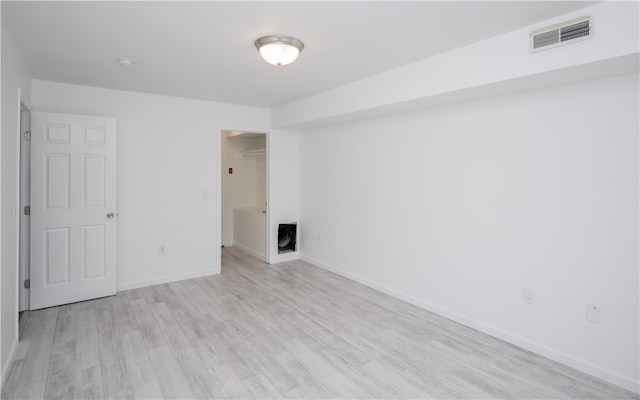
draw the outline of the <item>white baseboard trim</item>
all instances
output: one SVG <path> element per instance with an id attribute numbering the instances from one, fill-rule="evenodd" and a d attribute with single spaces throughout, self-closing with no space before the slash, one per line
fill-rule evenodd
<path id="1" fill-rule="evenodd" d="M 232 241 L 230 242 L 224 242 L 223 241 L 222 246 L 227 247 L 231 247 L 235 244 Z"/>
<path id="2" fill-rule="evenodd" d="M 406 294 L 350 272 L 340 269 L 316 259 L 302 255 L 301 259 L 309 263 L 352 280 L 421 308 L 502 340 L 566 365 L 638 394 L 640 393 L 640 382 L 631 377 L 626 376 L 581 359 L 572 356 L 565 353 L 514 334 L 496 327 L 465 316 Z"/>
<path id="3" fill-rule="evenodd" d="M 259 253 L 254 250 L 239 243 L 234 242 L 232 246 L 240 249 L 251 254 L 252 255 L 266 262 L 266 256 L 263 254 Z"/>
<path id="4" fill-rule="evenodd" d="M 18 337 L 16 336 L 9 351 L 9 353 L 5 363 L 2 365 L 1 369 L 0 392 L 6 383 L 6 379 L 8 378 L 9 368 L 15 356 L 16 351 L 18 346 Z"/>
<path id="5" fill-rule="evenodd" d="M 179 274 L 156 278 L 145 280 L 131 282 L 117 283 L 117 292 L 128 290 L 151 286 L 161 284 L 173 282 L 207 276 L 219 274 L 219 271 L 215 271 L 211 269 L 205 269 L 207 270 L 202 270 L 184 274 Z"/>
<path id="6" fill-rule="evenodd" d="M 300 259 L 300 255 L 298 251 L 294 252 L 292 252 L 280 254 L 276 254 L 272 255 L 271 260 L 268 262 L 271 264 L 296 260 Z"/>

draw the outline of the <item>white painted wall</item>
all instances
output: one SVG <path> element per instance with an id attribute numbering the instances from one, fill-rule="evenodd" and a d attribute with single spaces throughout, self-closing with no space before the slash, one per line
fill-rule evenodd
<path id="1" fill-rule="evenodd" d="M 1 78 L 2 82 L 1 91 L 1 161 L 2 166 L 1 175 L 1 196 L 2 200 L 0 209 L 1 241 L 1 276 L 0 280 L 1 312 L 1 321 L 0 328 L 1 334 L 0 357 L 3 380 L 17 343 L 18 335 L 18 272 L 19 250 L 18 246 L 19 218 L 18 212 L 19 198 L 19 125 L 20 100 L 28 106 L 30 102 L 30 78 L 28 70 L 21 54 L 10 34 L 2 23 L 1 46 L 2 57 Z"/>
<path id="2" fill-rule="evenodd" d="M 640 3 L 627 1 L 608 1 L 521 29 L 453 50 L 436 56 L 308 97 L 275 107 L 272 111 L 272 127 L 277 128 L 307 127 L 311 126 L 416 109 L 435 104 L 447 104 L 520 90 L 530 90 L 555 85 L 561 82 L 577 81 L 610 75 L 637 71 L 640 46 Z M 594 18 L 594 35 L 592 39 L 533 54 L 529 54 L 529 33 L 536 29 L 587 15 Z"/>
<path id="3" fill-rule="evenodd" d="M 639 192 L 639 82 L 637 73 L 518 94 L 301 131 L 300 144 L 300 186 L 302 258 L 433 311 L 633 390 L 638 390 L 639 340 Z M 601 326 L 584 321 L 588 302 L 604 309 Z M 535 289 L 535 306 L 522 302 L 522 287 Z"/>
<path id="4" fill-rule="evenodd" d="M 255 157 L 256 190 L 255 205 L 262 210 L 266 210 L 267 204 L 267 178 L 268 174 L 266 161 L 267 157 L 266 153 L 260 156 Z M 262 148 L 266 148 L 266 135 L 262 141 Z"/>
<path id="5" fill-rule="evenodd" d="M 282 223 L 300 222 L 299 206 L 300 174 L 299 176 L 300 156 L 299 138 L 298 133 L 284 130 L 272 130 L 268 137 L 268 146 L 269 150 L 268 159 L 269 180 L 268 201 L 268 217 L 270 233 L 269 240 L 270 263 L 282 262 L 299 258 L 299 251 L 281 254 L 277 254 L 278 225 Z M 299 224 L 298 229 L 298 241 L 300 237 Z"/>
<path id="6" fill-rule="evenodd" d="M 266 195 L 265 191 L 267 178 L 264 166 L 266 157 L 243 156 L 243 152 L 249 150 L 266 149 L 266 135 L 259 137 L 240 135 L 234 135 L 234 132 L 227 131 L 222 133 L 221 143 L 222 147 L 222 212 L 222 244 L 226 246 L 232 246 L 234 242 L 234 208 L 241 207 L 265 207 Z M 228 168 L 233 168 L 233 174 L 228 174 Z M 266 237 L 266 231 L 263 231 L 263 237 Z"/>
<path id="7" fill-rule="evenodd" d="M 2 298 L 1 300 L 2 292 L 2 270 L 4 270 L 2 261 L 2 246 L 0 245 L 0 393 L 4 384 L 5 372 L 4 352 L 2 350 L 2 345 L 1 341 L 2 337 L 4 324 L 2 322 Z M 2 132 L 2 127 L 3 103 L 1 94 L 3 89 L 2 79 L 0 79 L 0 139 Z M 1 22 L 2 12 L 2 8 L 0 5 L 0 49 L 2 48 L 1 44 L 3 37 L 4 26 Z M 3 220 L 1 211 L 3 202 L 0 195 L 0 227 Z M 3 57 L 0 50 L 0 78 L 2 73 L 2 61 Z M 2 175 L 1 161 L 0 164 L 0 189 L 2 184 L 1 174 Z M 0 141 L 0 162 L 2 159 L 1 153 L 2 149 L 1 138 Z M 0 228 L 0 244 L 2 243 L 2 229 Z"/>
<path id="8" fill-rule="evenodd" d="M 118 121 L 118 284 L 119 290 L 185 278 L 220 273 L 220 206 L 218 202 L 220 183 L 220 126 L 269 126 L 269 115 L 266 109 L 218 103 L 33 80 L 32 85 L 33 110 L 96 115 L 115 116 Z M 159 255 L 159 245 L 166 245 L 166 254 Z"/>

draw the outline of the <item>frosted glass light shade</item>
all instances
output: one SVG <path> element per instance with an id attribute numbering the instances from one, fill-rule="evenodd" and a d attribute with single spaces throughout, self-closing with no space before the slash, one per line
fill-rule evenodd
<path id="1" fill-rule="evenodd" d="M 255 41 L 255 45 L 264 59 L 269 63 L 278 66 L 290 64 L 292 62 L 296 59 L 304 47 L 303 43 L 297 39 L 285 36 L 266 36 L 260 38 Z"/>
<path id="2" fill-rule="evenodd" d="M 271 64 L 276 65 L 286 65 L 292 62 L 297 58 L 300 53 L 298 49 L 292 46 L 283 44 L 269 44 L 261 47 L 259 51 L 262 56 L 265 60 Z"/>

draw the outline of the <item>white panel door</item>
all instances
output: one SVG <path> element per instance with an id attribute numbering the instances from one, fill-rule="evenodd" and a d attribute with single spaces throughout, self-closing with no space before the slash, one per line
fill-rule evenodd
<path id="1" fill-rule="evenodd" d="M 116 120 L 112 118 L 36 112 L 31 112 L 31 209 L 30 306 L 32 310 L 112 295 L 116 292 Z"/>

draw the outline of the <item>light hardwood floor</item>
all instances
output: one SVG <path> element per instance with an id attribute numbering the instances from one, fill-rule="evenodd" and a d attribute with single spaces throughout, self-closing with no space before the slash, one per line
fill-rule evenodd
<path id="1" fill-rule="evenodd" d="M 457 398 L 505 398 L 516 399 L 587 398 L 592 399 L 639 398 L 633 394 L 570 368 L 455 323 L 301 261 L 268 265 L 237 249 L 226 247 L 223 251 L 222 274 L 123 292 L 116 296 L 42 310 L 29 313 L 21 342 L 2 393 L 3 398 L 53 399 L 60 398 Z"/>

